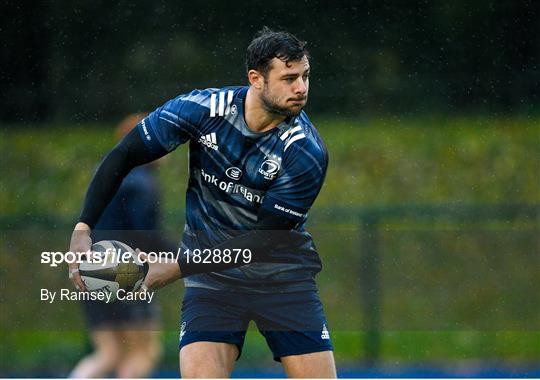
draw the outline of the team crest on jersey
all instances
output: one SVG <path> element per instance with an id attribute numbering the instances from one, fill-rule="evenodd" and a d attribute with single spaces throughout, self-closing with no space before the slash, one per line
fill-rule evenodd
<path id="1" fill-rule="evenodd" d="M 277 160 L 271 159 L 266 159 L 262 164 L 258 171 L 261 175 L 262 174 L 265 179 L 269 180 L 273 180 L 277 175 L 280 169 L 280 164 Z"/>

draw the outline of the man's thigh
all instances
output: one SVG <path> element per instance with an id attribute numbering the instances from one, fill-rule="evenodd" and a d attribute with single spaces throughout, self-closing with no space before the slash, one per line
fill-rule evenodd
<path id="1" fill-rule="evenodd" d="M 179 356 L 181 378 L 228 378 L 233 370 L 235 362 L 239 354 L 239 348 L 234 344 L 210 342 L 194 342 L 181 348 Z"/>
<path id="2" fill-rule="evenodd" d="M 183 377 L 228 377 L 233 368 L 235 360 L 240 356 L 249 320 L 245 310 L 238 300 L 238 295 L 229 295 L 225 292 L 196 288 L 187 288 L 182 305 L 182 319 L 179 338 L 180 360 L 180 369 Z"/>
<path id="3" fill-rule="evenodd" d="M 321 352 L 316 352 L 307 354 L 286 356 L 280 358 L 288 378 L 335 378 L 337 377 L 334 359 L 332 351 L 325 351 Z"/>

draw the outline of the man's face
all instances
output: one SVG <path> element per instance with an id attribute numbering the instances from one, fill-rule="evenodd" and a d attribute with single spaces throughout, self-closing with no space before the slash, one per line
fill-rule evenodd
<path id="1" fill-rule="evenodd" d="M 264 82 L 264 86 L 261 93 L 261 100 L 264 107 L 268 112 L 288 117 L 298 115 L 307 102 L 309 87 L 309 78 L 310 68 L 308 59 L 304 56 L 301 60 L 293 61 L 287 63 L 277 58 L 273 58 L 271 62 L 271 68 L 266 77 Z"/>

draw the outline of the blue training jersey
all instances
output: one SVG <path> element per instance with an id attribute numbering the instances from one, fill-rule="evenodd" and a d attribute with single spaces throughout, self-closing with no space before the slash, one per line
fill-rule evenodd
<path id="1" fill-rule="evenodd" d="M 101 230 L 110 231 L 141 230 L 154 230 L 158 229 L 159 203 L 159 188 L 152 168 L 148 165 L 144 165 L 135 168 L 124 178 L 122 183 L 113 199 L 105 209 L 98 221 L 94 227 L 93 231 Z"/>
<path id="2" fill-rule="evenodd" d="M 146 117 L 138 126 L 141 136 L 151 150 L 171 152 L 180 145 L 189 141 L 189 182 L 186 197 L 186 223 L 181 245 L 183 250 L 189 250 L 209 248 L 254 228 L 260 208 L 296 222 L 294 237 L 283 242 L 276 242 L 273 263 L 254 263 L 216 273 L 206 273 L 189 276 L 184 279 L 185 286 L 220 290 L 258 292 L 282 292 L 315 289 L 314 277 L 321 269 L 321 263 L 311 236 L 304 228 L 307 214 L 322 186 L 326 172 L 328 160 L 326 146 L 303 110 L 298 116 L 289 118 L 270 131 L 258 133 L 249 129 L 244 118 L 244 101 L 249 87 L 228 87 L 220 89 L 197 90 L 172 99 Z"/>

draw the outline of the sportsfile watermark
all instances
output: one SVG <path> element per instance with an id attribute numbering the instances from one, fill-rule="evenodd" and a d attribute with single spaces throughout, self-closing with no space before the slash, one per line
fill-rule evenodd
<path id="1" fill-rule="evenodd" d="M 156 291 L 150 304 L 150 295 L 139 303 L 153 307 L 161 304 L 168 310 L 178 310 L 184 295 L 200 284 L 201 277 L 238 285 L 236 278 L 243 278 L 260 293 L 280 294 L 280 286 L 296 273 L 305 274 L 305 266 L 310 264 L 326 312 L 328 332 L 355 330 L 368 331 L 375 326 L 394 331 L 520 331 L 527 334 L 540 330 L 537 296 L 538 290 L 538 226 L 524 227 L 520 224 L 511 228 L 497 226 L 491 229 L 462 226 L 455 228 L 410 230 L 386 225 L 375 234 L 372 229 L 311 227 L 309 231 L 315 242 L 323 269 L 316 275 L 318 262 L 314 249 L 287 251 L 289 244 L 282 235 L 275 234 L 270 255 L 273 262 L 261 262 L 258 251 L 253 250 L 252 264 L 228 270 L 214 270 L 215 275 L 187 276 Z M 4 312 L 0 314 L 0 325 L 6 330 L 81 330 L 81 311 L 77 302 L 83 295 L 89 297 L 94 293 L 77 292 L 68 276 L 69 270 L 62 254 L 67 253 L 71 228 L 65 230 L 39 229 L 5 231 L 1 240 L 2 279 L 1 300 Z M 183 251 L 177 252 L 181 234 L 171 235 L 171 248 L 157 239 L 167 231 L 115 231 L 92 235 L 94 248 L 101 242 L 120 242 L 132 248 L 120 251 L 119 260 L 137 261 L 136 248 L 151 254 L 145 257 L 148 261 L 166 260 L 165 252 L 181 263 Z M 134 270 L 139 278 L 145 271 L 130 264 L 101 266 L 107 259 L 94 257 L 101 265 L 80 264 L 81 276 L 96 278 L 91 271 L 116 275 Z M 220 242 L 208 233 L 198 232 L 183 238 L 182 248 L 204 248 Z M 121 283 L 115 294 L 114 284 L 104 283 L 102 294 L 116 296 L 116 303 L 129 301 L 127 297 L 135 294 Z M 163 313 L 164 327 L 171 330 L 178 329 L 179 313 Z M 213 250 L 202 250 L 191 253 L 190 258 L 206 262 L 213 261 Z M 261 297 L 241 298 L 248 307 L 258 307 Z M 69 254 L 65 259 L 86 261 L 88 257 Z M 219 231 L 219 235 L 235 236 L 241 233 Z M 323 334 L 323 326 L 315 326 L 319 335 Z M 302 245 L 301 236 L 292 243 Z M 302 267 L 292 260 L 303 260 Z M 244 259 L 240 250 L 238 260 Z M 231 252 L 232 261 L 237 252 Z"/>
<path id="2" fill-rule="evenodd" d="M 252 262 L 253 255 L 250 249 L 232 248 L 234 249 L 194 249 L 192 250 L 179 248 L 176 252 L 168 251 L 151 252 L 135 251 L 137 252 L 123 250 L 120 248 L 108 248 L 103 251 L 91 251 L 79 252 L 41 251 L 41 264 L 47 264 L 51 267 L 57 267 L 60 265 L 77 263 L 78 264 L 86 263 L 105 266 L 111 263 L 130 263 L 137 262 L 145 264 L 178 262 L 182 256 L 186 256 L 184 260 L 187 263 L 202 264 L 239 263 L 248 264 Z"/>

